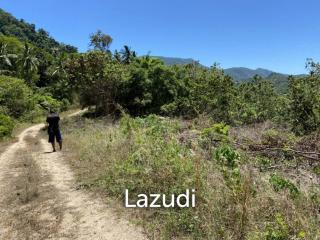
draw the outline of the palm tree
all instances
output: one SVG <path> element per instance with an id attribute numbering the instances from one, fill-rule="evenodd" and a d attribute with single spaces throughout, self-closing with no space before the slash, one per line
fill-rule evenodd
<path id="1" fill-rule="evenodd" d="M 37 71 L 39 63 L 38 59 L 34 56 L 32 52 L 32 48 L 27 44 L 29 43 L 25 43 L 24 50 L 23 48 L 23 52 L 20 56 L 19 62 L 22 68 L 22 74 L 25 79 L 30 86 L 32 85 L 32 72 L 33 74 L 36 70 Z"/>
<path id="2" fill-rule="evenodd" d="M 125 44 L 124 49 L 122 49 L 120 53 L 121 53 L 122 57 L 122 63 L 126 64 L 130 64 L 135 57 L 136 59 L 136 53 L 135 51 L 131 51 L 131 49 L 126 45 Z"/>
<path id="3" fill-rule="evenodd" d="M 11 59 L 18 57 L 16 56 L 18 55 L 8 53 L 7 46 L 7 44 L 1 43 L 0 44 L 0 73 L 9 72 L 9 70 L 3 69 L 6 65 L 7 66 L 11 67 L 12 65 Z"/>
<path id="4" fill-rule="evenodd" d="M 114 54 L 113 57 L 114 55 L 114 60 L 115 60 L 119 63 L 123 62 L 122 61 L 122 58 L 120 53 L 116 50 L 115 50 Z"/>
<path id="5" fill-rule="evenodd" d="M 66 76 L 67 74 L 66 70 L 65 69 L 65 59 L 66 59 L 65 55 L 61 54 L 60 55 L 56 61 L 53 71 L 51 75 L 53 76 L 57 76 L 55 75 L 62 77 L 62 78 Z"/>
<path id="6" fill-rule="evenodd" d="M 157 58 L 151 57 L 148 55 L 147 55 L 136 59 L 136 63 L 144 68 L 150 68 L 155 66 L 160 65 L 162 64 L 161 60 Z"/>

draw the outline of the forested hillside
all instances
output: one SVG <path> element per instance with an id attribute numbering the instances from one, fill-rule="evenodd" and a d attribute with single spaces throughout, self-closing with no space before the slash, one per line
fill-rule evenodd
<path id="1" fill-rule="evenodd" d="M 236 83 L 233 78 L 217 65 L 206 68 L 195 62 L 179 65 L 167 65 L 158 58 L 149 56 L 138 56 L 134 50 L 127 46 L 115 51 L 110 50 L 111 43 L 117 40 L 98 30 L 89 36 L 89 50 L 79 54 L 74 47 L 57 42 L 43 30 L 16 18 L 0 10 L 0 139 L 10 137 L 15 123 L 36 121 L 52 109 L 56 111 L 66 110 L 73 104 L 90 109 L 84 116 L 62 122 L 64 138 L 71 168 L 77 172 L 80 188 L 101 192 L 117 201 L 124 199 L 124 189 L 129 189 L 136 201 L 140 193 L 182 194 L 186 189 L 196 189 L 197 203 L 196 208 L 180 208 L 176 206 L 171 208 L 139 209 L 132 215 L 136 221 L 143 226 L 151 239 L 219 239 L 254 240 L 319 239 L 320 199 L 319 176 L 320 146 L 320 64 L 311 60 L 306 63 L 309 74 L 304 76 L 281 77 L 281 82 L 276 74 L 263 69 L 257 70 L 260 75 L 245 75 L 251 79 Z M 277 91 L 275 84 L 282 87 L 285 91 Z"/>
<path id="2" fill-rule="evenodd" d="M 22 41 L 27 41 L 31 43 L 35 46 L 51 53 L 58 50 L 71 53 L 72 52 L 77 52 L 77 49 L 73 46 L 60 43 L 51 37 L 47 31 L 41 28 L 37 30 L 35 24 L 30 24 L 26 22 L 22 19 L 19 20 L 17 19 L 9 13 L 6 12 L 2 9 L 0 9 L 0 34 L 8 36 L 13 36 L 17 38 Z"/>

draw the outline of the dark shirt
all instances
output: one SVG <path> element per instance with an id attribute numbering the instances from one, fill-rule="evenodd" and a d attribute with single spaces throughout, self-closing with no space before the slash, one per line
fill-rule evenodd
<path id="1" fill-rule="evenodd" d="M 59 115 L 55 113 L 50 113 L 52 114 L 49 114 L 46 121 L 49 125 L 48 127 L 48 131 L 54 131 L 59 130 L 59 123 L 60 119 Z"/>

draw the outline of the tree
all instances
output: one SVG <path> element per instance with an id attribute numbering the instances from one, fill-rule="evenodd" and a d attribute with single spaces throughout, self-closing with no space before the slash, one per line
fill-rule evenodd
<path id="1" fill-rule="evenodd" d="M 309 133 L 316 130 L 320 128 L 320 64 L 316 63 L 309 59 L 306 66 L 310 69 L 310 75 L 305 77 L 296 78 L 292 77 L 289 80 L 289 85 L 290 113 L 292 121 L 293 130 L 299 134 L 304 134 Z"/>
<path id="2" fill-rule="evenodd" d="M 90 35 L 90 46 L 91 46 L 96 50 L 98 50 L 104 52 L 109 52 L 109 48 L 113 40 L 111 36 L 107 34 L 102 33 L 101 29 L 100 31 L 99 29 L 97 32 Z"/>
<path id="3" fill-rule="evenodd" d="M 35 77 L 34 76 L 38 68 L 39 62 L 37 58 L 34 55 L 32 51 L 33 50 L 29 45 L 28 43 L 25 43 L 24 48 L 22 53 L 19 57 L 19 61 L 21 69 L 21 74 L 22 76 L 30 86 L 34 85 L 34 83 L 33 81 Z"/>
<path id="4" fill-rule="evenodd" d="M 125 48 L 120 51 L 121 58 L 121 62 L 124 64 L 130 64 L 136 57 L 136 53 L 135 51 L 131 51 L 131 49 L 126 45 L 123 47 Z"/>
<path id="5" fill-rule="evenodd" d="M 115 61 L 112 61 L 107 58 L 107 53 L 99 51 L 92 51 L 85 54 L 74 55 L 66 62 L 66 69 L 69 79 L 73 84 L 80 96 L 80 102 L 82 106 L 95 106 L 96 114 L 103 114 L 114 113 L 117 108 L 117 104 L 119 103 L 119 90 L 123 80 L 125 79 L 125 69 L 123 65 Z"/>
<path id="6" fill-rule="evenodd" d="M 159 59 L 146 56 L 137 58 L 129 66 L 128 78 L 124 81 L 120 99 L 121 105 L 133 115 L 140 115 L 152 113 L 160 113 L 163 105 L 173 101 L 175 93 L 175 87 L 174 72 L 168 67 L 163 64 Z"/>
<path id="7" fill-rule="evenodd" d="M 17 56 L 16 54 L 12 54 L 8 53 L 7 48 L 7 44 L 1 43 L 0 44 L 0 66 L 1 68 L 6 65 L 8 66 L 12 66 L 11 60 L 12 58 L 16 58 Z"/>
<path id="8" fill-rule="evenodd" d="M 236 119 L 242 123 L 246 123 L 246 124 L 258 122 L 262 122 L 266 120 L 274 118 L 277 113 L 278 95 L 275 90 L 274 85 L 270 82 L 263 79 L 257 75 L 249 82 L 241 83 L 238 87 L 237 101 L 235 103 L 235 111 Z"/>

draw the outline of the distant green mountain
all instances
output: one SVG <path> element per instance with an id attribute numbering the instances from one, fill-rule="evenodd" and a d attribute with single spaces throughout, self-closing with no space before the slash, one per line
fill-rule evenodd
<path id="1" fill-rule="evenodd" d="M 58 49 L 65 52 L 76 52 L 78 49 L 73 46 L 60 43 L 50 36 L 48 32 L 41 28 L 37 30 L 34 24 L 30 24 L 26 22 L 22 19 L 19 20 L 13 16 L 9 13 L 5 12 L 4 10 L 0 8 L 0 35 L 2 34 L 8 36 L 13 36 L 17 38 L 22 41 L 27 41 L 40 48 L 45 50 L 49 52 L 53 52 L 53 49 Z"/>
<path id="2" fill-rule="evenodd" d="M 262 77 L 266 80 L 272 82 L 276 89 L 279 93 L 284 93 L 287 91 L 288 87 L 288 79 L 290 75 L 280 73 L 272 72 L 266 77 Z M 237 84 L 238 83 L 249 81 L 250 81 L 254 78 L 248 78 L 250 79 L 246 79 L 236 80 Z M 297 75 L 291 75 L 294 77 L 302 77 L 306 75 L 304 74 L 301 74 Z"/>
<path id="3" fill-rule="evenodd" d="M 225 73 L 230 76 L 236 81 L 245 80 L 249 79 L 255 76 L 256 75 L 258 75 L 264 78 L 268 77 L 273 71 L 268 70 L 266 69 L 258 68 L 254 70 L 252 69 L 241 67 L 234 67 L 232 68 L 224 69 Z M 195 62 L 195 60 L 191 58 L 181 58 L 173 57 L 153 56 L 160 59 L 166 64 L 169 65 L 182 65 L 189 64 L 193 62 Z"/>
<path id="4" fill-rule="evenodd" d="M 266 79 L 273 83 L 273 84 L 276 88 L 278 91 L 283 93 L 287 91 L 288 87 L 288 79 L 289 75 L 285 74 L 277 73 L 274 72 L 270 74 Z"/>
<path id="5" fill-rule="evenodd" d="M 258 68 L 254 70 L 252 69 L 241 67 L 235 67 L 231 68 L 228 68 L 224 70 L 227 75 L 231 76 L 234 80 L 238 81 L 252 78 L 256 75 L 258 75 L 264 78 L 268 77 L 268 76 L 274 72 L 271 71 L 266 69 Z"/>
<path id="6" fill-rule="evenodd" d="M 169 57 L 157 56 L 153 56 L 153 57 L 161 59 L 166 65 L 182 65 L 189 64 L 195 62 L 195 60 L 191 58 L 183 58 Z"/>

